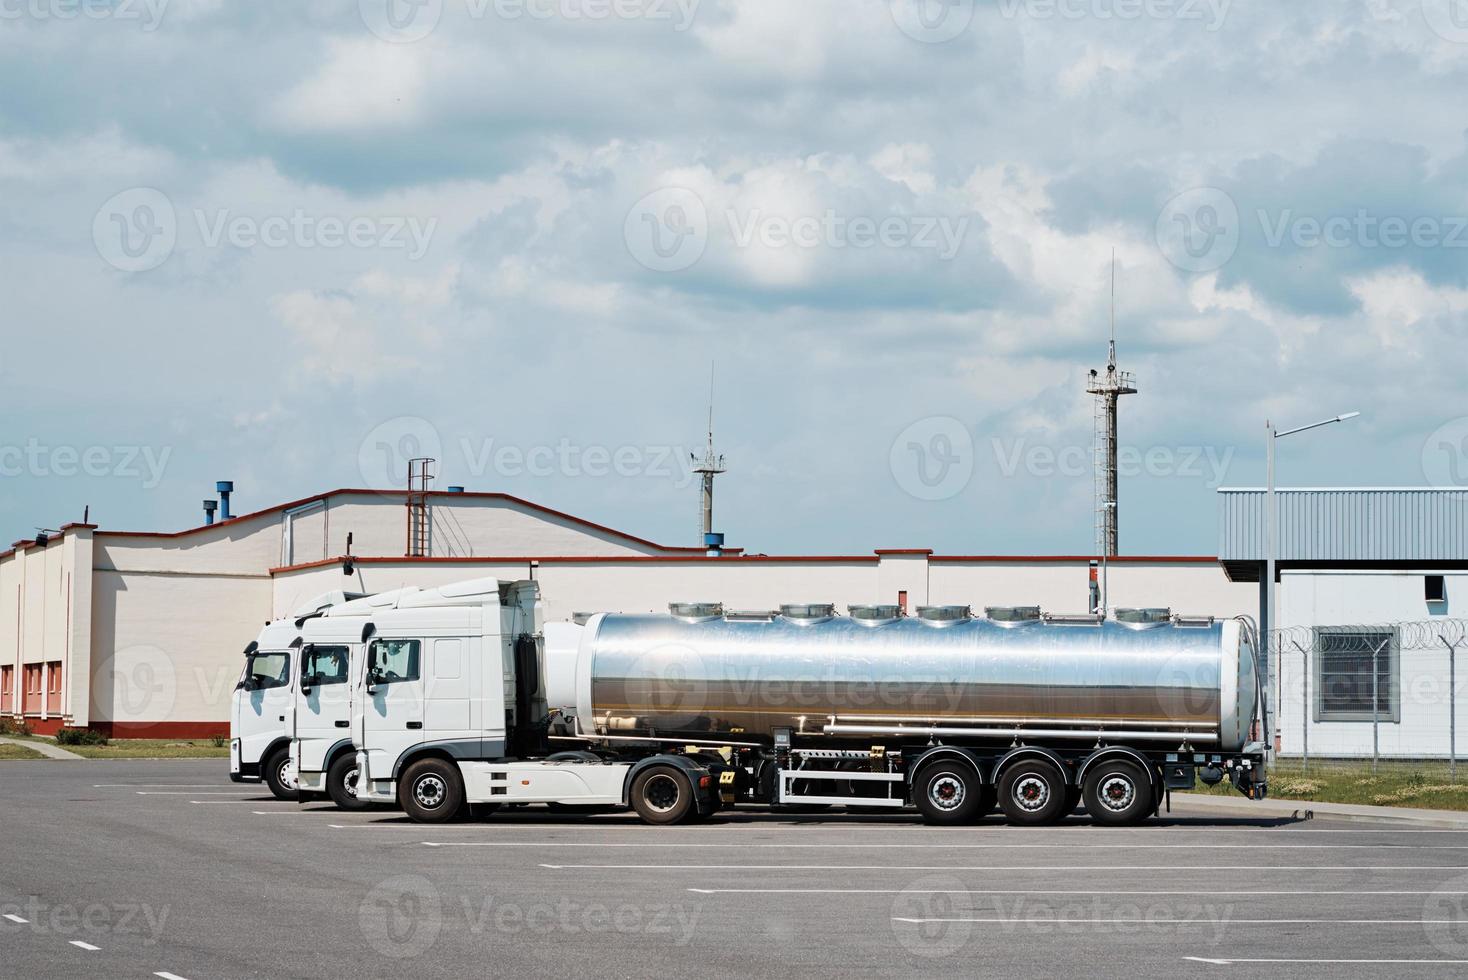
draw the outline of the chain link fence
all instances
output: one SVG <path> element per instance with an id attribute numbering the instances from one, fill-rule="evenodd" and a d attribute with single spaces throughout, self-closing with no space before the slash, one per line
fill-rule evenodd
<path id="1" fill-rule="evenodd" d="M 1283 773 L 1302 776 L 1369 767 L 1371 774 L 1409 775 L 1414 784 L 1432 786 L 1435 779 L 1457 784 L 1460 756 L 1468 746 L 1468 737 L 1459 742 L 1459 662 L 1468 651 L 1468 619 L 1443 619 L 1375 624 L 1296 626 L 1269 631 L 1271 724 L 1277 749 L 1273 765 Z"/>

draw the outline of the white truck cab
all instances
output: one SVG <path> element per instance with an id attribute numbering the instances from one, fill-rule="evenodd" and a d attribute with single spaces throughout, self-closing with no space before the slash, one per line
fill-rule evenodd
<path id="1" fill-rule="evenodd" d="M 297 786 L 289 748 L 289 716 L 293 707 L 292 672 L 300 644 L 300 630 L 290 618 L 268 623 L 244 651 L 244 668 L 232 696 L 230 715 L 230 777 L 232 781 L 264 781 L 276 798 L 296 799 Z"/>
<path id="2" fill-rule="evenodd" d="M 667 822 L 689 814 L 706 815 L 719 807 L 719 796 L 708 769 L 694 759 L 649 750 L 622 756 L 588 750 L 584 740 L 568 738 L 579 750 L 550 751 L 557 727 L 547 700 L 546 653 L 537 582 L 484 579 L 401 595 L 392 607 L 374 614 L 353 700 L 352 719 L 361 800 L 399 804 L 415 821 L 448 821 L 475 807 L 487 812 L 505 804 L 540 803 L 559 808 L 635 807 L 650 822 Z M 551 661 L 553 672 L 575 664 L 565 651 L 574 647 L 580 628 L 571 626 Z M 564 701 L 576 682 L 557 673 L 551 698 Z M 672 800 L 662 809 L 638 806 L 640 790 Z"/>

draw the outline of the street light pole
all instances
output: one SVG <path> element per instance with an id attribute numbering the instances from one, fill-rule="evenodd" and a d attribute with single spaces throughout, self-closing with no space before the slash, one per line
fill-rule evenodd
<path id="1" fill-rule="evenodd" d="M 1277 628 L 1275 621 L 1275 590 L 1278 547 L 1278 519 L 1275 494 L 1275 443 L 1278 439 L 1301 432 L 1358 417 L 1360 412 L 1353 411 L 1314 423 L 1285 430 L 1279 432 L 1271 421 L 1266 421 L 1267 443 L 1266 538 L 1266 571 L 1264 620 L 1261 632 L 1261 641 L 1264 647 L 1266 667 L 1269 662 L 1269 633 Z M 1270 738 L 1267 718 L 1265 737 Z M 1274 670 L 1280 670 L 1277 663 Z M 1275 736 L 1279 734 L 1276 727 Z"/>

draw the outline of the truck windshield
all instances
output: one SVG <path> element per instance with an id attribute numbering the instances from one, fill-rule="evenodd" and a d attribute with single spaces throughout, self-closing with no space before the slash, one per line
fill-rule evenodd
<path id="1" fill-rule="evenodd" d="M 344 646 L 327 646 L 315 645 L 303 654 L 301 674 L 304 683 L 319 686 L 346 683 L 348 675 L 348 648 Z"/>
<path id="2" fill-rule="evenodd" d="M 289 676 L 290 654 L 285 651 L 258 651 L 250 655 L 246 671 L 246 678 L 254 681 L 254 689 L 266 689 L 287 686 Z"/>

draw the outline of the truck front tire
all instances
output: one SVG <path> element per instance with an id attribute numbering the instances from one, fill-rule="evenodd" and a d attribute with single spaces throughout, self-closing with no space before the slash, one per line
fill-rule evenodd
<path id="1" fill-rule="evenodd" d="M 1155 809 L 1153 785 L 1146 772 L 1137 764 L 1122 760 L 1096 763 L 1084 780 L 1083 799 L 1086 810 L 1097 823 L 1112 825 L 1123 825 L 1140 823 Z"/>
<path id="2" fill-rule="evenodd" d="M 354 753 L 348 753 L 340 756 L 332 763 L 327 772 L 326 781 L 328 794 L 338 808 L 344 810 L 365 810 L 369 804 L 358 797 L 357 790 L 358 767 Z"/>
<path id="3" fill-rule="evenodd" d="M 400 776 L 398 790 L 399 802 L 405 812 L 414 820 L 429 823 L 444 823 L 455 819 L 463 808 L 465 797 L 462 781 L 456 766 L 441 759 L 429 758 L 412 763 Z"/>
<path id="4" fill-rule="evenodd" d="M 938 825 L 954 825 L 970 823 L 982 818 L 987 811 L 981 778 L 972 766 L 956 759 L 940 759 L 926 764 L 918 771 L 912 787 L 913 802 L 926 823 Z"/>
<path id="5" fill-rule="evenodd" d="M 691 811 L 696 811 L 692 785 L 687 775 L 675 767 L 666 765 L 653 765 L 634 777 L 629 793 L 629 804 L 645 823 L 657 825 L 675 824 L 688 819 Z"/>
<path id="6" fill-rule="evenodd" d="M 283 746 L 270 755 L 261 766 L 263 780 L 276 798 L 283 801 L 297 801 L 299 797 L 299 787 L 289 749 Z"/>
<path id="7" fill-rule="evenodd" d="M 1063 775 L 1055 765 L 1045 760 L 1025 759 L 1014 763 L 1005 769 L 999 781 L 999 806 L 1010 823 L 1025 825 L 1045 824 L 1060 819 L 1065 813 L 1067 788 Z"/>

